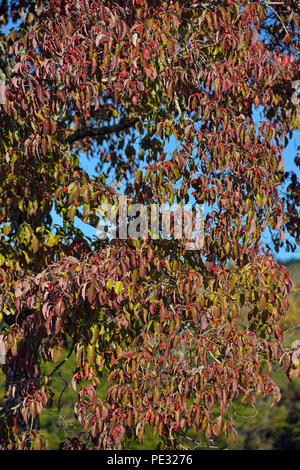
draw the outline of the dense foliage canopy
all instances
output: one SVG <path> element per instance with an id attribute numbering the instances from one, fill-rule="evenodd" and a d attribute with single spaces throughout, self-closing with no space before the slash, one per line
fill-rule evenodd
<path id="1" fill-rule="evenodd" d="M 4 449 L 47 448 L 37 417 L 52 403 L 51 377 L 59 371 L 63 347 L 76 352 L 77 363 L 71 384 L 79 393 L 73 410 L 84 432 L 76 439 L 61 442 L 61 448 L 118 448 L 136 437 L 142 442 L 147 423 L 159 435 L 165 448 L 175 447 L 181 431 L 202 432 L 208 442 L 223 433 L 237 439 L 229 404 L 236 398 L 255 407 L 257 394 L 272 398 L 272 406 L 280 399 L 280 389 L 268 375 L 274 364 L 280 362 L 291 380 L 299 374 L 299 349 L 285 350 L 282 344 L 283 334 L 280 322 L 285 318 L 293 285 L 287 270 L 261 244 L 261 235 L 269 226 L 275 248 L 293 249 L 299 241 L 299 185 L 296 174 L 284 172 L 283 151 L 293 130 L 299 128 L 299 104 L 296 90 L 299 66 L 299 8 L 296 2 L 239 1 L 71 0 L 28 1 L 1 2 L 0 21 L 3 29 L 10 17 L 18 23 L 1 37 L 0 79 L 6 83 L 6 98 L 0 106 L 0 184 L 0 266 L 1 276 L 0 297 L 2 336 L 7 352 L 3 369 L 7 377 L 5 402 L 0 414 L 0 446 Z M 206 205 L 203 248 L 187 251 L 183 240 L 90 240 L 75 226 L 77 218 L 95 227 L 98 222 L 97 207 L 106 200 L 116 203 L 121 186 L 131 203 L 195 202 Z M 92 177 L 80 165 L 81 151 L 97 159 L 97 173 Z M 96 395 L 102 380 L 110 382 L 105 400 Z M 42 373 L 41 362 L 56 362 L 50 375 Z M 165 146 L 171 137 L 177 139 L 174 152 L 167 152 Z M 61 227 L 53 224 L 52 210 L 64 218 Z M 254 118 L 254 110 L 262 110 L 264 117 L 259 125 Z M 288 191 L 282 196 L 279 190 L 288 180 Z"/>

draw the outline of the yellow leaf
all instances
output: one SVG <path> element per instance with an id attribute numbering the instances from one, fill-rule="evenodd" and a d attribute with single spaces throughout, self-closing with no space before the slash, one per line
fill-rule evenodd
<path id="1" fill-rule="evenodd" d="M 119 281 L 115 284 L 114 289 L 117 295 L 121 294 L 121 293 L 123 289 L 123 285 L 122 281 Z"/>

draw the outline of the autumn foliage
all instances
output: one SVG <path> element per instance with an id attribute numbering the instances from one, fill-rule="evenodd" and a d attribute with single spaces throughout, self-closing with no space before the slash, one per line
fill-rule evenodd
<path id="1" fill-rule="evenodd" d="M 167 1 L 134 0 L 122 1 L 51 1 L 15 2 L 0 17 L 3 26 L 11 14 L 17 19 L 23 6 L 26 13 L 20 24 L 1 37 L 1 73 L 6 79 L 6 100 L 0 107 L 1 191 L 0 297 L 2 336 L 7 352 L 3 370 L 7 376 L 6 398 L 0 414 L 0 447 L 4 449 L 46 448 L 47 444 L 36 418 L 52 403 L 51 377 L 41 373 L 41 362 L 53 362 L 53 375 L 59 370 L 62 350 L 75 351 L 77 364 L 71 385 L 79 392 L 73 411 L 86 437 L 62 442 L 60 448 L 86 448 L 115 449 L 137 437 L 142 442 L 147 424 L 159 435 L 165 448 L 176 448 L 179 432 L 200 431 L 208 441 L 222 434 L 237 439 L 229 404 L 238 399 L 255 407 L 257 394 L 269 398 L 272 406 L 280 399 L 280 389 L 269 375 L 274 364 L 280 363 L 291 380 L 299 374 L 299 349 L 287 350 L 282 346 L 283 333 L 280 323 L 286 316 L 293 285 L 287 270 L 260 244 L 263 231 L 270 226 L 275 247 L 293 248 L 300 239 L 297 210 L 299 186 L 295 176 L 284 173 L 283 150 L 292 131 L 299 126 L 299 111 L 291 99 L 299 67 L 298 43 L 299 9 L 295 4 L 268 7 L 267 2 Z M 98 221 L 97 208 L 104 201 L 118 202 L 118 191 L 112 181 L 124 184 L 130 203 L 195 202 L 206 205 L 204 248 L 189 252 L 180 240 L 90 240 L 75 226 L 76 218 L 95 227 Z M 98 174 L 92 177 L 80 167 L 80 150 L 98 159 Z M 100 399 L 96 392 L 108 373 L 109 388 L 105 399 Z M 291 175 L 289 194 L 281 197 L 279 189 Z M 164 147 L 172 135 L 176 140 L 176 149 L 168 153 Z M 52 209 L 64 219 L 60 228 L 52 222 Z M 261 107 L 265 119 L 258 124 L 252 111 Z"/>

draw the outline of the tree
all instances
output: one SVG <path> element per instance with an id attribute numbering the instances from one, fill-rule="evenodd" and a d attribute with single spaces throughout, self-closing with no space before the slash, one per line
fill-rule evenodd
<path id="1" fill-rule="evenodd" d="M 223 433 L 237 439 L 229 405 L 236 398 L 255 407 L 257 393 L 272 398 L 272 406 L 280 399 L 280 389 L 266 373 L 279 360 L 291 380 L 299 374 L 298 349 L 283 349 L 281 322 L 285 317 L 293 284 L 285 267 L 277 263 L 261 245 L 261 233 L 270 226 L 276 250 L 285 243 L 289 250 L 296 246 L 284 237 L 286 232 L 299 243 L 297 227 L 297 176 L 293 174 L 288 198 L 277 193 L 289 175 L 284 173 L 283 150 L 292 131 L 299 126 L 293 83 L 297 78 L 299 59 L 296 51 L 299 26 L 299 9 L 296 2 L 218 2 L 129 0 L 125 1 L 41 1 L 33 3 L 21 1 L 1 3 L 1 24 L 5 25 L 10 14 L 21 23 L 1 38 L 1 70 L 5 77 L 6 96 L 1 108 L 1 250 L 0 254 L 2 339 L 6 347 L 6 363 L 2 366 L 8 380 L 0 421 L 0 444 L 4 449 L 45 448 L 47 444 L 37 418 L 52 401 L 51 377 L 60 370 L 62 347 L 76 352 L 77 365 L 71 385 L 78 390 L 78 400 L 73 410 L 85 434 L 62 443 L 60 448 L 119 448 L 136 437 L 142 442 L 147 423 L 160 437 L 165 448 L 176 447 L 180 434 L 191 428 L 209 441 Z M 202 249 L 187 251 L 183 240 L 107 240 L 89 239 L 75 225 L 75 217 L 95 227 L 98 222 L 97 207 L 106 201 L 119 202 L 116 188 L 109 181 L 125 185 L 130 204 L 183 203 L 193 200 L 210 208 L 204 222 L 204 241 Z M 80 167 L 80 150 L 98 158 L 97 173 L 93 178 Z M 106 400 L 98 397 L 97 391 L 107 371 L 109 384 Z M 266 118 L 258 127 L 253 117 L 253 109 L 263 106 Z M 41 373 L 41 361 L 56 363 L 50 376 Z M 178 147 L 168 155 L 165 145 L 173 135 Z M 51 209 L 64 218 L 62 226 L 53 225 Z"/>

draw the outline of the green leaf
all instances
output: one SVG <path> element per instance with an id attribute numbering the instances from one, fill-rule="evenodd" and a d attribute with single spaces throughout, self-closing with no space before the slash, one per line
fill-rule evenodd
<path id="1" fill-rule="evenodd" d="M 240 295 L 239 293 L 238 301 L 241 307 L 242 306 L 243 306 L 245 302 L 245 295 L 246 294 L 242 293 Z"/>
<path id="2" fill-rule="evenodd" d="M 80 189 L 78 185 L 77 184 L 73 182 L 69 187 L 68 189 L 69 195 L 68 203 L 70 204 L 72 203 L 78 199 L 80 193 Z"/>
<path id="3" fill-rule="evenodd" d="M 31 244 L 34 254 L 35 252 L 36 254 L 39 249 L 39 241 L 37 237 L 33 236 L 32 239 Z"/>
<path id="4" fill-rule="evenodd" d="M 228 256 L 231 251 L 231 246 L 230 242 L 227 242 L 224 248 L 225 250 L 225 252 Z"/>
<path id="5" fill-rule="evenodd" d="M 70 206 L 67 212 L 67 218 L 73 221 L 76 214 L 76 207 L 77 206 L 74 205 Z"/>
<path id="6" fill-rule="evenodd" d="M 5 223 L 3 225 L 3 232 L 6 237 L 10 232 L 10 226 Z"/>
<path id="7" fill-rule="evenodd" d="M 57 241 L 56 237 L 54 236 L 50 233 L 48 240 L 45 243 L 46 246 L 52 247 L 56 245 Z"/>
<path id="8" fill-rule="evenodd" d="M 117 295 L 120 295 L 123 289 L 123 285 L 122 281 L 119 281 L 115 284 L 114 289 Z"/>

